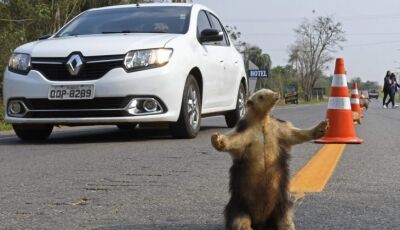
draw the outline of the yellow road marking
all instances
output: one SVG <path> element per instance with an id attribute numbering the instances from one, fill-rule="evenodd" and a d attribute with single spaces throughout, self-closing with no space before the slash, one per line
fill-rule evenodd
<path id="1" fill-rule="evenodd" d="M 304 193 L 322 192 L 325 186 L 329 180 L 335 169 L 345 148 L 345 144 L 326 144 L 313 157 L 293 178 L 290 183 L 289 191 L 296 194 L 299 196 L 304 196 Z"/>

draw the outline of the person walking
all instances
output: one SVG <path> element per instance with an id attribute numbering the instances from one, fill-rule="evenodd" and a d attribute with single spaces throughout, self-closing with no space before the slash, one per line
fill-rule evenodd
<path id="1" fill-rule="evenodd" d="M 383 94 L 384 92 L 383 101 L 383 108 L 387 108 L 386 101 L 387 96 L 390 95 L 390 90 L 391 92 L 390 85 L 390 78 L 391 72 L 389 71 L 388 70 L 384 79 Z"/>
<path id="2" fill-rule="evenodd" d="M 396 93 L 398 92 L 398 88 L 400 88 L 400 86 L 397 81 L 396 77 L 397 76 L 393 73 L 392 72 L 393 78 L 392 90 L 394 90 L 393 100 L 395 104 L 394 107 L 397 108 L 398 106 L 397 104 L 396 106 L 395 99 Z"/>
<path id="3" fill-rule="evenodd" d="M 390 102 L 392 104 L 392 108 L 396 108 L 399 106 L 395 104 L 395 95 L 398 90 L 398 89 L 400 86 L 397 82 L 396 77 L 394 73 L 393 72 L 390 76 L 390 90 L 389 94 L 390 98 L 388 102 L 386 104 L 386 109 L 388 106 Z"/>

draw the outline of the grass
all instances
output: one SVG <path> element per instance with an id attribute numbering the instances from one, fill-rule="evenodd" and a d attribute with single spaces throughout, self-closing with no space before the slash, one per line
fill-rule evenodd
<path id="1" fill-rule="evenodd" d="M 10 130 L 12 129 L 11 125 L 5 123 L 4 120 L 4 110 L 2 101 L 0 101 L 0 131 L 5 131 Z"/>
<path id="2" fill-rule="evenodd" d="M 299 104 L 315 104 L 324 102 L 328 102 L 328 97 L 323 97 L 321 100 L 313 99 L 309 101 L 305 101 L 304 99 L 299 99 Z"/>
<path id="3" fill-rule="evenodd" d="M 299 98 L 299 102 L 300 106 L 302 104 L 316 104 L 326 102 L 328 102 L 328 97 L 326 96 L 324 96 L 324 98 L 320 100 L 314 99 L 313 99 L 309 101 L 305 101 L 304 98 Z M 281 99 L 278 103 L 277 105 L 279 106 L 292 105 L 289 103 L 290 104 L 285 104 L 285 103 L 284 99 Z"/>
<path id="4" fill-rule="evenodd" d="M 328 102 L 328 97 L 325 97 L 321 100 L 314 99 L 309 101 L 305 101 L 304 99 L 300 98 L 299 99 L 299 105 L 308 105 L 321 103 L 326 102 Z M 290 104 L 285 104 L 285 100 L 281 99 L 283 100 L 279 100 L 278 104 L 276 105 L 279 106 L 293 105 L 295 104 L 288 103 Z"/>

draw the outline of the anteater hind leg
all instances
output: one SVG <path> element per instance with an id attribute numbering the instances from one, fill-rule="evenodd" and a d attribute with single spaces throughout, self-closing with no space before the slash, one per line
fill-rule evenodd
<path id="1" fill-rule="evenodd" d="M 252 230 L 251 225 L 251 219 L 250 215 L 245 212 L 240 206 L 235 203 L 231 199 L 230 201 L 225 208 L 225 213 L 224 211 L 225 216 L 225 220 L 226 230 Z"/>
<path id="2" fill-rule="evenodd" d="M 293 220 L 293 209 L 291 205 L 289 205 L 284 208 L 280 207 L 275 208 L 273 214 L 267 222 L 266 221 L 267 224 L 264 229 L 267 230 L 275 229 L 280 230 L 295 230 L 295 228 Z"/>
<path id="3" fill-rule="evenodd" d="M 231 226 L 232 227 L 228 230 L 252 230 L 251 225 L 251 219 L 249 215 L 243 214 L 242 215 L 238 215 L 233 218 Z"/>
<path id="4" fill-rule="evenodd" d="M 293 208 L 291 207 L 289 207 L 283 214 L 280 218 L 277 219 L 278 230 L 295 230 L 295 228 L 293 220 Z"/>
<path id="5" fill-rule="evenodd" d="M 276 206 L 272 214 L 266 221 L 266 225 L 264 226 L 264 230 L 295 230 L 295 228 L 293 220 L 293 204 L 291 201 L 284 199 L 286 201 L 280 201 Z"/>

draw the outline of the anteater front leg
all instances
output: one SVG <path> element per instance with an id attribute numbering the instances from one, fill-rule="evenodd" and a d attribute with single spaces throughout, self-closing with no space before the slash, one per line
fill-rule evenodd
<path id="1" fill-rule="evenodd" d="M 220 134 L 218 133 L 214 133 L 216 134 L 212 135 L 211 140 L 213 147 L 217 150 L 223 152 L 228 152 L 234 155 L 242 154 L 247 144 L 248 140 L 243 134 L 234 132 L 233 133 L 225 135 Z"/>
<path id="2" fill-rule="evenodd" d="M 303 143 L 303 142 L 310 141 L 310 140 L 322 138 L 325 134 L 325 133 L 328 128 L 328 122 L 324 121 L 323 121 L 318 124 L 318 125 L 311 129 L 301 129 L 294 127 L 290 124 L 286 124 L 288 125 L 280 127 L 280 131 L 281 141 L 289 145 L 290 146 Z"/>

